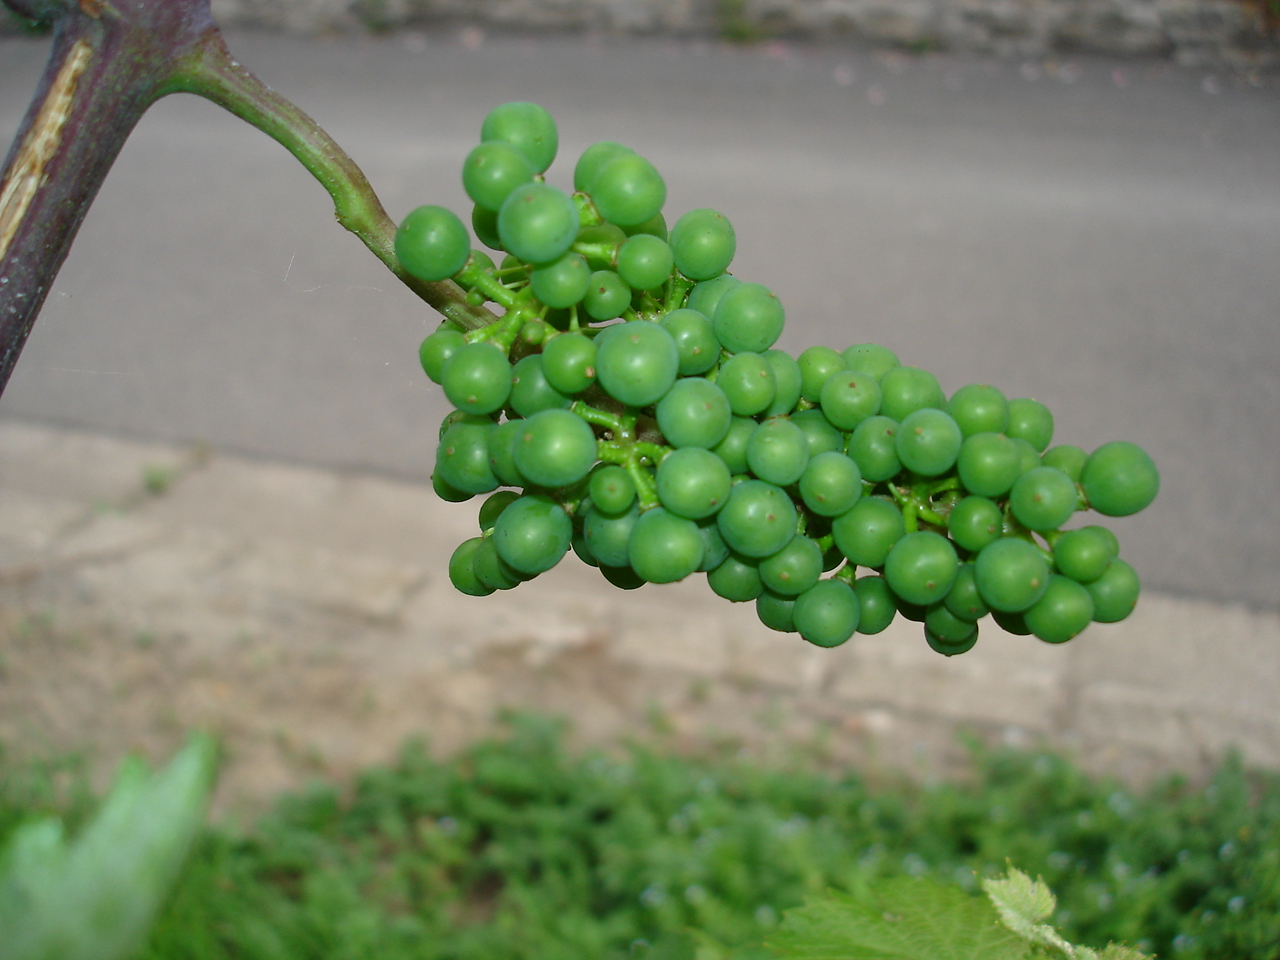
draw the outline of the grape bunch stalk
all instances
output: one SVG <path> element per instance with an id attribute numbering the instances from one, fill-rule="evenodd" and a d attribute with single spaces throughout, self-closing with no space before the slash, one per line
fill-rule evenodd
<path id="1" fill-rule="evenodd" d="M 1156 497 L 1160 475 L 1146 452 L 1130 442 L 1109 442 L 1091 452 L 1070 444 L 1052 446 L 1053 414 L 1034 398 L 1009 399 L 993 385 L 966 385 L 947 398 L 935 377 L 875 343 L 810 347 L 795 357 L 773 347 L 784 325 L 784 306 L 767 287 L 729 274 L 736 243 L 733 226 L 715 209 L 693 209 L 666 227 L 664 179 L 647 159 L 618 142 L 596 142 L 579 156 L 570 194 L 544 180 L 559 147 L 555 120 L 537 104 L 515 101 L 490 111 L 461 170 L 475 236 L 502 261 L 472 246 L 470 230 L 453 212 L 433 204 L 412 210 L 398 227 L 394 249 L 405 270 L 425 282 L 453 278 L 473 304 L 502 308 L 498 320 L 469 333 L 448 320 L 420 345 L 421 366 L 456 408 L 442 422 L 433 484 L 440 497 L 457 502 L 489 493 L 479 510 L 480 535 L 461 543 L 448 563 L 451 582 L 474 597 L 512 588 L 552 568 L 571 551 L 618 588 L 675 582 L 701 571 L 713 592 L 732 602 L 754 601 L 762 623 L 827 648 L 885 629 L 898 614 L 922 623 L 928 645 L 947 656 L 972 649 L 985 615 L 1005 630 L 1059 644 L 1096 622 L 1119 622 L 1135 608 L 1140 581 L 1104 525 L 1063 526 L 1080 510 L 1121 517 L 1144 509 Z"/>

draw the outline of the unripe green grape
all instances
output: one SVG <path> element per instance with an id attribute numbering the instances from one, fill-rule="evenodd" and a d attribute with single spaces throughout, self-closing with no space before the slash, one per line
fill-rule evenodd
<path id="1" fill-rule="evenodd" d="M 862 478 L 856 463 L 844 454 L 832 450 L 811 457 L 799 481 L 799 490 L 802 500 L 808 509 L 819 516 L 834 517 L 844 514 L 855 504 L 862 494 Z"/>
<path id="2" fill-rule="evenodd" d="M 714 366 L 719 359 L 721 346 L 715 336 L 712 323 L 705 315 L 693 309 L 682 308 L 673 311 L 662 318 L 661 324 L 675 340 L 679 354 L 679 375 L 683 377 L 704 374 Z"/>
<path id="3" fill-rule="evenodd" d="M 657 404 L 655 413 L 659 428 L 668 443 L 675 448 L 712 448 L 718 445 L 728 433 L 732 419 L 729 400 L 716 383 L 700 378 L 678 379 Z"/>
<path id="4" fill-rule="evenodd" d="M 1033 446 L 1038 454 L 1046 450 L 1052 438 L 1054 429 L 1053 415 L 1045 405 L 1033 399 L 1019 398 L 1009 401 L 1009 423 L 1005 431 L 1006 435 L 1012 438 L 1025 440 Z"/>
<path id="5" fill-rule="evenodd" d="M 489 248 L 495 250 L 503 249 L 501 238 L 498 232 L 497 213 L 477 205 L 473 207 L 471 218 L 472 229 L 480 243 Z"/>
<path id="6" fill-rule="evenodd" d="M 800 372 L 796 360 L 782 350 L 770 349 L 761 354 L 769 364 L 774 374 L 775 392 L 773 400 L 763 413 L 766 418 L 790 414 L 800 398 Z"/>
<path id="7" fill-rule="evenodd" d="M 767 628 L 780 632 L 795 632 L 793 613 L 795 598 L 780 596 L 765 588 L 756 599 L 757 616 Z"/>
<path id="8" fill-rule="evenodd" d="M 853 431 L 859 424 L 878 413 L 881 401 L 881 391 L 878 383 L 870 374 L 841 370 L 830 375 L 822 385 L 818 401 L 824 414 L 833 426 L 843 431 Z"/>
<path id="9" fill-rule="evenodd" d="M 1135 608 L 1140 589 L 1140 582 L 1136 573 L 1130 565 L 1117 557 L 1112 560 L 1101 577 L 1085 586 L 1094 602 L 1094 617 L 1095 622 L 1112 623 L 1125 619 Z"/>
<path id="10" fill-rule="evenodd" d="M 439 470 L 435 469 L 431 477 L 433 490 L 438 497 L 447 502 L 464 502 L 472 498 L 475 494 L 456 488 L 445 481 Z"/>
<path id="11" fill-rule="evenodd" d="M 648 290 L 662 286 L 670 276 L 673 264 L 671 248 L 662 240 L 647 234 L 639 234 L 627 240 L 618 251 L 616 272 L 634 290 Z"/>
<path id="12" fill-rule="evenodd" d="M 879 497 L 862 497 L 845 513 L 834 520 L 832 527 L 836 545 L 852 563 L 862 566 L 877 568 L 884 564 L 891 549 L 906 532 L 901 510 L 892 502 Z"/>
<path id="13" fill-rule="evenodd" d="M 584 533 L 579 529 L 575 527 L 575 531 L 571 539 L 571 549 L 576 556 L 584 563 L 593 567 L 600 567 L 599 560 L 594 555 L 586 541 Z"/>
<path id="14" fill-rule="evenodd" d="M 486 422 L 459 422 L 452 425 L 441 440 L 437 450 L 436 471 L 452 488 L 472 494 L 485 493 L 497 488 L 498 482 L 489 465 L 487 439 L 493 423 Z"/>
<path id="15" fill-rule="evenodd" d="M 570 485 L 586 477 L 597 458 L 597 442 L 591 426 L 574 413 L 564 409 L 544 409 L 525 420 L 514 444 L 515 463 L 521 474 L 536 486 L 555 488 Z"/>
<path id="16" fill-rule="evenodd" d="M 1019 454 L 1019 476 L 1041 466 L 1040 456 L 1035 447 L 1027 440 L 1020 438 L 1011 438 Z"/>
<path id="17" fill-rule="evenodd" d="M 595 366 L 597 349 L 593 340 L 579 333 L 567 333 L 550 338 L 544 345 L 542 351 L 542 368 L 549 385 L 567 396 L 582 392 L 595 382 L 596 376 Z"/>
<path id="18" fill-rule="evenodd" d="M 1071 579 L 1058 574 L 1051 574 L 1047 588 L 1042 597 L 1023 613 L 1025 624 L 1037 638 L 1049 643 L 1061 643 L 1071 639 L 1081 632 L 1092 622 L 1094 614 L 1094 602 L 1086 587 Z"/>
<path id="19" fill-rule="evenodd" d="M 860 601 L 853 588 L 841 579 L 820 580 L 797 597 L 792 612 L 793 624 L 802 638 L 820 647 L 829 648 L 841 645 L 852 637 L 860 622 Z"/>
<path id="20" fill-rule="evenodd" d="M 959 568 L 959 561 L 949 539 L 931 531 L 917 531 L 905 535 L 896 542 L 886 557 L 884 568 L 885 577 L 892 591 L 912 604 L 927 605 L 943 599 L 953 584 Z"/>
<path id="21" fill-rule="evenodd" d="M 785 596 L 796 596 L 807 590 L 817 582 L 822 572 L 823 558 L 821 549 L 816 542 L 807 536 L 796 535 L 780 550 L 759 561 L 759 574 L 765 587 L 775 593 Z"/>
<path id="22" fill-rule="evenodd" d="M 956 462 L 957 473 L 964 488 L 974 494 L 985 497 L 1000 497 L 1008 492 L 1023 471 L 1023 463 L 1019 448 L 1014 441 L 999 433 L 983 432 L 973 434 L 965 438 L 961 446 Z"/>
<path id="23" fill-rule="evenodd" d="M 569 196 L 556 188 L 544 183 L 534 182 L 517 188 L 511 192 L 498 212 L 497 227 L 503 248 L 521 260 L 532 264 L 544 264 L 556 260 L 568 251 L 579 230 L 580 220 L 577 208 Z"/>
<path id="24" fill-rule="evenodd" d="M 733 416 L 731 420 L 729 429 L 722 441 L 712 448 L 712 452 L 723 460 L 732 475 L 746 474 L 748 468 L 746 456 L 747 445 L 757 426 L 756 422 L 749 418 Z"/>
<path id="25" fill-rule="evenodd" d="M 665 218 L 660 210 L 648 219 L 638 224 L 623 226 L 624 236 L 631 237 L 641 235 L 649 235 L 665 242 L 668 242 L 668 233 Z"/>
<path id="26" fill-rule="evenodd" d="M 472 150 L 464 162 L 462 170 L 463 184 L 468 196 L 476 205 L 496 212 L 513 189 L 533 181 L 535 171 L 527 158 L 513 146 L 502 141 L 492 140 L 480 144 Z"/>
<path id="27" fill-rule="evenodd" d="M 394 247 L 397 259 L 406 272 L 421 281 L 434 282 L 451 277 L 465 265 L 471 249 L 470 234 L 457 216 L 446 208 L 435 205 L 424 205 L 413 210 L 402 220 L 395 234 Z"/>
<path id="28" fill-rule="evenodd" d="M 1015 483 L 1010 493 L 1009 501 L 1011 510 L 1016 519 L 1030 530 L 1043 531 L 1056 529 L 1075 512 L 1079 500 L 1075 484 L 1061 471 L 1051 467 L 1038 467 L 1023 474 Z"/>
<path id="29" fill-rule="evenodd" d="M 977 629 L 975 619 L 966 619 L 956 616 L 944 602 L 939 601 L 927 607 L 924 622 L 927 632 L 946 645 L 960 645 L 966 643 Z"/>
<path id="30" fill-rule="evenodd" d="M 923 624 L 928 612 L 928 606 L 912 603 L 891 591 L 891 595 L 894 600 L 897 612 L 910 621 Z"/>
<path id="31" fill-rule="evenodd" d="M 589 548 L 602 567 L 624 567 L 629 565 L 629 545 L 632 531 L 640 515 L 638 508 L 634 505 L 617 514 L 605 514 L 593 506 L 584 513 L 583 534 Z"/>
<path id="32" fill-rule="evenodd" d="M 764 357 L 757 353 L 746 352 L 736 354 L 723 362 L 719 369 L 716 381 L 727 397 L 734 415 L 745 417 L 753 416 L 767 409 L 776 395 L 776 382 L 772 367 Z"/>
<path id="33" fill-rule="evenodd" d="M 449 579 L 455 588 L 464 594 L 479 597 L 487 596 L 495 592 L 493 588 L 481 582 L 476 575 L 473 565 L 473 559 L 477 549 L 485 538 L 477 537 L 465 541 L 457 547 L 451 556 L 448 566 Z"/>
<path id="34" fill-rule="evenodd" d="M 534 296 L 549 307 L 564 308 L 580 302 L 586 294 L 591 280 L 591 272 L 585 260 L 576 253 L 567 252 L 555 260 L 531 270 L 530 283 Z"/>
<path id="35" fill-rule="evenodd" d="M 782 331 L 785 319 L 784 309 L 776 295 L 765 286 L 755 283 L 740 283 L 724 293 L 718 301 L 712 320 L 717 338 L 727 351 L 735 354 L 744 352 L 761 353 L 773 346 Z"/>
<path id="36" fill-rule="evenodd" d="M 605 220 L 625 228 L 648 220 L 661 210 L 666 198 L 666 189 L 662 177 L 649 161 L 635 153 L 617 153 L 600 166 L 587 190 L 597 210 Z"/>
<path id="37" fill-rule="evenodd" d="M 670 239 L 676 267 L 684 276 L 696 281 L 708 280 L 723 274 L 731 262 L 736 251 L 736 237 L 733 227 L 724 215 L 712 209 L 695 209 L 684 214 L 672 229 Z"/>
<path id="38" fill-rule="evenodd" d="M 708 450 L 700 447 L 686 447 L 667 454 L 658 465 L 655 476 L 656 491 L 661 504 L 675 515 L 694 520 L 712 516 L 723 506 L 730 492 L 731 478 L 724 461 Z"/>
<path id="39" fill-rule="evenodd" d="M 499 555 L 493 537 L 487 537 L 476 547 L 472 559 L 473 572 L 481 584 L 492 590 L 506 590 L 514 588 L 522 582 L 525 576 L 509 566 Z"/>
<path id="40" fill-rule="evenodd" d="M 420 363 L 424 371 L 433 382 L 440 384 L 444 365 L 455 352 L 466 344 L 465 336 L 459 331 L 446 324 L 424 339 L 419 349 Z"/>
<path id="41" fill-rule="evenodd" d="M 762 423 L 753 434 L 747 448 L 747 460 L 750 471 L 760 479 L 781 487 L 789 486 L 799 480 L 808 463 L 808 445 L 806 435 L 787 419 L 775 418 Z"/>
<path id="42" fill-rule="evenodd" d="M 600 464 L 591 474 L 588 491 L 592 503 L 604 514 L 615 515 L 628 510 L 636 500 L 636 492 L 634 482 L 625 469 L 617 464 Z"/>
<path id="43" fill-rule="evenodd" d="M 1054 565 L 1058 572 L 1082 584 L 1092 583 L 1102 576 L 1111 560 L 1116 557 L 1117 551 L 1113 544 L 1102 532 L 1101 527 L 1086 527 L 1063 533 L 1053 544 Z"/>
<path id="44" fill-rule="evenodd" d="M 1089 455 L 1081 447 L 1065 444 L 1053 447 L 1045 451 L 1041 456 L 1041 462 L 1043 466 L 1056 468 L 1060 470 L 1076 483 L 1081 482 L 1084 466 Z"/>
<path id="45" fill-rule="evenodd" d="M 1026 626 L 1023 612 L 1005 612 L 997 610 L 991 610 L 991 616 L 993 621 L 1004 631 L 1010 634 L 1021 636 L 1027 636 L 1031 634 L 1031 630 Z"/>
<path id="46" fill-rule="evenodd" d="M 624 590 L 633 590 L 645 585 L 646 581 L 635 572 L 630 566 L 608 567 L 601 565 L 600 572 L 611 585 Z"/>
<path id="47" fill-rule="evenodd" d="M 790 420 L 805 433 L 811 458 L 826 452 L 844 452 L 847 437 L 831 425 L 820 409 L 810 409 L 791 414 Z"/>
<path id="48" fill-rule="evenodd" d="M 1047 588 L 1050 572 L 1048 563 L 1034 544 L 1017 537 L 1004 537 L 991 542 L 978 553 L 975 563 L 976 583 L 983 599 L 994 611 L 1017 613 L 1025 611 L 1041 597 Z"/>
<path id="49" fill-rule="evenodd" d="M 704 551 L 702 560 L 698 568 L 698 572 L 705 572 L 721 565 L 728 557 L 731 551 L 720 532 L 714 516 L 695 521 L 703 543 Z"/>
<path id="50" fill-rule="evenodd" d="M 509 102 L 494 108 L 485 118 L 482 124 L 480 137 L 482 141 L 498 140 L 507 143 L 524 156 L 536 173 L 542 173 L 552 164 L 558 149 L 558 133 L 554 120 L 546 109 L 537 104 L 528 102 Z"/>
<path id="51" fill-rule="evenodd" d="M 591 274 L 589 285 L 583 299 L 583 306 L 592 319 L 599 321 L 614 319 L 622 315 L 630 304 L 632 292 L 625 282 L 614 272 L 606 270 L 598 270 Z"/>
<path id="52" fill-rule="evenodd" d="M 882 576 L 869 575 L 858 578 L 854 584 L 854 590 L 859 602 L 860 611 L 857 631 L 867 635 L 879 634 L 890 625 L 897 615 L 897 608 L 887 583 Z"/>
<path id="53" fill-rule="evenodd" d="M 1009 409 L 1008 400 L 1002 392 L 993 386 L 973 384 L 962 387 L 954 393 L 947 403 L 946 411 L 958 423 L 965 438 L 982 433 L 1003 434 L 1009 423 Z"/>
<path id="54" fill-rule="evenodd" d="M 654 583 L 671 583 L 681 580 L 698 569 L 704 555 L 704 545 L 696 524 L 661 507 L 655 507 L 641 514 L 632 530 L 628 548 L 629 564 L 641 578 Z"/>
<path id="55" fill-rule="evenodd" d="M 979 632 L 976 624 L 972 624 L 972 632 L 965 638 L 957 641 L 943 638 L 927 627 L 925 631 L 925 638 L 930 647 L 936 652 L 948 657 L 962 654 L 971 650 L 976 643 Z"/>
<path id="56" fill-rule="evenodd" d="M 555 566 L 568 550 L 572 533 L 572 522 L 562 507 L 545 495 L 536 494 L 522 496 L 505 510 L 497 520 L 492 538 L 499 557 L 517 572 L 527 575 L 535 575 Z"/>
<path id="57" fill-rule="evenodd" d="M 886 416 L 878 415 L 861 422 L 849 438 L 846 451 L 858 466 L 864 479 L 873 482 L 880 482 L 891 479 L 901 471 L 901 463 L 898 456 L 896 439 L 899 426 L 898 422 Z"/>
<path id="58" fill-rule="evenodd" d="M 962 620 L 977 621 L 990 612 L 989 606 L 982 598 L 977 586 L 975 565 L 971 562 L 961 564 L 957 572 L 956 579 L 943 602 L 951 613 Z"/>
<path id="59" fill-rule="evenodd" d="M 847 368 L 855 372 L 867 374 L 878 380 L 890 369 L 901 364 L 894 352 L 883 346 L 876 344 L 864 343 L 851 346 L 843 350 L 842 357 Z"/>
<path id="60" fill-rule="evenodd" d="M 573 182 L 575 191 L 582 192 L 589 192 L 592 182 L 604 164 L 618 155 L 635 153 L 632 149 L 616 142 L 602 141 L 591 145 L 581 154 L 575 166 Z"/>
<path id="61" fill-rule="evenodd" d="M 959 427 L 951 417 L 943 411 L 931 408 L 924 408 L 911 413 L 900 423 L 896 438 L 898 456 L 904 467 L 921 476 L 936 477 L 948 471 L 955 463 L 963 438 Z"/>
<path id="62" fill-rule="evenodd" d="M 916 410 L 930 408 L 944 410 L 946 405 L 945 397 L 934 375 L 920 368 L 908 366 L 898 366 L 886 371 L 880 382 L 882 394 L 881 413 L 899 422 Z"/>
<path id="63" fill-rule="evenodd" d="M 948 531 L 953 540 L 964 549 L 975 553 L 1001 537 L 1003 528 L 1003 514 L 1000 507 L 992 500 L 979 496 L 968 496 L 956 503 L 952 508 L 947 518 Z"/>
<path id="64" fill-rule="evenodd" d="M 506 486 L 523 486 L 525 482 L 515 464 L 514 452 L 515 442 L 523 422 L 519 420 L 510 420 L 496 426 L 489 432 L 487 442 L 488 457 L 490 468 L 500 484 Z"/>
<path id="65" fill-rule="evenodd" d="M 517 492 L 509 490 L 500 490 L 488 496 L 481 506 L 478 516 L 478 521 L 481 532 L 485 533 L 492 529 L 498 516 L 513 502 L 520 496 Z"/>
<path id="66" fill-rule="evenodd" d="M 451 356 L 442 369 L 441 381 L 445 394 L 454 406 L 468 414 L 487 414 L 499 410 L 505 405 L 511 389 L 511 369 L 506 355 L 494 344 L 484 341 L 465 345 Z"/>
<path id="67" fill-rule="evenodd" d="M 1081 482 L 1090 507 L 1107 516 L 1127 516 L 1142 510 L 1152 502 L 1158 493 L 1160 480 L 1158 471 L 1150 457 L 1137 445 L 1122 440 L 1101 445 L 1088 458 L 1082 471 Z"/>
<path id="68" fill-rule="evenodd" d="M 557 390 L 550 384 L 545 375 L 542 356 L 533 354 L 519 360 L 512 369 L 512 386 L 508 401 L 511 408 L 521 417 L 530 417 L 543 410 L 569 407 L 571 400 L 569 396 Z"/>
<path id="69" fill-rule="evenodd" d="M 679 365 L 679 354 L 674 340 L 659 324 L 643 321 L 632 321 L 605 328 L 597 338 L 597 379 L 600 386 L 612 397 L 629 406 L 644 407 L 654 403 L 666 394 L 675 382 Z"/>
<path id="70" fill-rule="evenodd" d="M 709 571 L 707 575 L 708 584 L 717 595 L 732 602 L 744 602 L 758 598 L 765 588 L 759 572 L 757 561 L 741 557 L 731 553 L 722 563 Z"/>
<path id="71" fill-rule="evenodd" d="M 717 516 L 720 531 L 731 550 L 746 557 L 761 558 L 771 555 L 784 547 L 795 533 L 797 517 L 795 506 L 788 495 L 781 488 L 760 480 L 747 480 L 732 487 L 727 501 Z"/>
<path id="72" fill-rule="evenodd" d="M 697 310 L 709 318 L 713 318 L 720 299 L 727 291 L 743 282 L 729 274 L 723 274 L 718 277 L 698 283 L 691 289 L 685 305 L 688 308 Z"/>
<path id="73" fill-rule="evenodd" d="M 807 348 L 796 358 L 801 374 L 801 393 L 804 398 L 813 403 L 820 403 L 822 387 L 830 377 L 845 368 L 845 360 L 840 353 L 827 346 L 818 345 Z"/>

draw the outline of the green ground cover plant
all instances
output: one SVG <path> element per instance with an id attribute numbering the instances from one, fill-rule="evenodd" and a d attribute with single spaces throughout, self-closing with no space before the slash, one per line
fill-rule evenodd
<path id="1" fill-rule="evenodd" d="M 723 757 L 684 758 L 653 748 L 579 754 L 565 747 L 564 726 L 541 717 L 513 717 L 506 732 L 447 760 L 433 759 L 421 744 L 408 746 L 395 765 L 366 771 L 350 788 L 325 783 L 282 798 L 250 829 L 216 826 L 206 832 L 141 956 L 150 960 L 378 957 L 382 960 L 671 957 L 861 956 L 791 951 L 797 931 L 812 930 L 838 906 L 900 889 L 923 899 L 961 896 L 981 905 L 981 881 L 1004 873 L 1007 861 L 1047 883 L 1058 899 L 1049 921 L 1069 941 L 1099 947 L 1122 941 L 1162 957 L 1274 960 L 1280 953 L 1280 779 L 1227 760 L 1204 786 L 1173 776 L 1140 791 L 1088 776 L 1059 754 L 973 748 L 973 777 L 961 782 L 875 785 L 855 773 L 832 775 L 810 767 L 768 768 Z M 52 791 L 48 774 L 10 765 L 0 779 L 0 846 L 31 816 L 69 809 L 82 821 L 88 808 L 75 783 Z"/>

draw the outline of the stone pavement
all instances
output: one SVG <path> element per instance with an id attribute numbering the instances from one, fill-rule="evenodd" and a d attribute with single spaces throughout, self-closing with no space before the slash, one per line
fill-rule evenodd
<path id="1" fill-rule="evenodd" d="M 1137 780 L 1172 767 L 1199 774 L 1234 746 L 1253 764 L 1280 768 L 1280 615 L 1171 596 L 1145 594 L 1133 616 L 1119 625 L 1098 625 L 1061 648 L 987 628 L 972 653 L 947 660 L 927 648 L 916 625 L 901 620 L 887 631 L 828 652 L 761 627 L 751 605 L 728 605 L 699 581 L 619 592 L 575 559 L 515 591 L 473 599 L 454 592 L 444 570 L 452 548 L 474 530 L 475 504 L 443 504 L 424 483 L 261 460 L 199 448 L 137 441 L 0 419 L 0 741 L 18 756 L 82 748 L 105 770 L 128 748 L 163 756 L 194 726 L 218 732 L 228 750 L 219 800 L 223 809 L 251 803 L 316 772 L 339 775 L 391 757 L 407 736 L 422 734 L 446 751 L 489 729 L 501 708 L 528 708 L 568 715 L 581 741 L 600 743 L 650 735 L 687 748 L 727 745 L 773 761 L 803 755 L 922 775 L 949 772 L 963 759 L 956 731 L 1015 745 L 1050 743 L 1072 750 L 1087 767 Z"/>

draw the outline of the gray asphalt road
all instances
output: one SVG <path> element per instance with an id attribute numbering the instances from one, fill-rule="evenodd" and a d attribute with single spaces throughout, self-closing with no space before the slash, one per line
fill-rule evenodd
<path id="1" fill-rule="evenodd" d="M 738 274 L 774 287 L 789 311 L 782 347 L 880 340 L 908 362 L 934 371 L 948 391 L 975 381 L 1046 401 L 1057 415 L 1057 441 L 1087 446 L 1124 438 L 1144 444 L 1164 470 L 1159 501 L 1142 516 L 1115 522 L 1125 552 L 1153 588 L 1274 607 L 1280 599 L 1280 78 L 1242 79 L 1156 64 L 1085 60 L 1027 63 L 914 59 L 785 46 L 740 50 L 693 44 L 503 39 L 468 48 L 451 36 L 315 43 L 240 35 L 231 44 L 244 62 L 309 111 L 361 162 L 395 218 L 424 201 L 468 209 L 457 174 L 487 108 L 508 99 L 537 99 L 560 119 L 563 157 L 550 179 L 567 184 L 576 153 L 595 139 L 620 139 L 649 156 L 668 179 L 671 214 L 699 205 L 721 208 L 738 227 Z M 435 322 L 332 218 L 326 195 L 279 147 L 216 108 L 190 97 L 173 97 L 147 115 L 106 184 L 0 405 L 5 414 L 421 477 L 429 473 L 442 398 L 416 367 L 415 346 Z M 44 57 L 42 44 L 0 42 L 0 139 L 12 135 Z"/>

